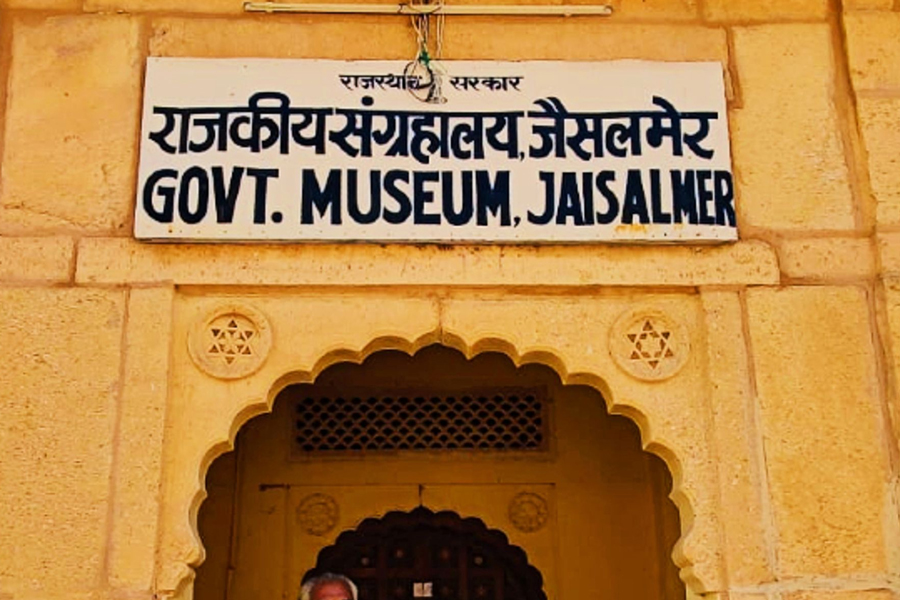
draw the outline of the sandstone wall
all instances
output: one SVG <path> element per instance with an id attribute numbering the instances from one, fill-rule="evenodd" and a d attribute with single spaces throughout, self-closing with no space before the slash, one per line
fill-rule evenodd
<path id="1" fill-rule="evenodd" d="M 673 472 L 687 538 L 681 562 L 691 593 L 730 600 L 885 600 L 900 597 L 900 401 L 897 397 L 900 337 L 900 2 L 891 0 L 616 0 L 612 18 L 449 18 L 445 38 L 446 58 L 601 60 L 619 58 L 720 61 L 728 76 L 730 124 L 741 241 L 721 247 L 529 247 L 148 245 L 131 240 L 143 64 L 147 56 L 242 57 L 407 58 L 414 49 L 408 21 L 393 17 L 244 15 L 239 0 L 0 0 L 0 355 L 6 365 L 0 387 L 0 600 L 134 599 L 190 594 L 188 566 L 200 560 L 192 530 L 205 470 L 251 410 L 265 410 L 263 381 L 223 383 L 193 372 L 184 344 L 188 325 L 212 300 L 235 297 L 264 306 L 290 346 L 275 344 L 264 374 L 269 388 L 285 372 L 316 374 L 326 357 L 359 357 L 375 339 L 390 347 L 439 340 L 474 353 L 489 343 L 524 360 L 545 361 L 566 377 L 600 387 L 611 406 L 637 420 L 649 449 L 662 455 Z M 601 341 L 613 317 L 630 304 L 648 301 L 669 305 L 689 326 L 693 361 L 666 388 L 635 385 L 607 368 Z M 211 393 L 230 403 L 226 419 L 199 410 Z"/>

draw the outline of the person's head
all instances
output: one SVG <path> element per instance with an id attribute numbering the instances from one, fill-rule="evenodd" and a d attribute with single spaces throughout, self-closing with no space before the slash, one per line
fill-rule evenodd
<path id="1" fill-rule="evenodd" d="M 357 600 L 357 587 L 347 576 L 330 573 L 323 573 L 309 579 L 301 586 L 299 600 Z"/>

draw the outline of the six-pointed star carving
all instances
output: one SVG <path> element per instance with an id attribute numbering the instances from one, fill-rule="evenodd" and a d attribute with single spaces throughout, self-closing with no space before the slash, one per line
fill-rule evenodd
<path id="1" fill-rule="evenodd" d="M 222 357 L 228 365 L 232 363 L 240 356 L 253 356 L 253 351 L 250 341 L 255 333 L 253 329 L 239 325 L 236 318 L 229 318 L 224 326 L 211 326 L 210 331 L 213 338 L 213 344 L 208 351 L 210 355 Z"/>
<path id="2" fill-rule="evenodd" d="M 648 318 L 643 323 L 638 332 L 625 334 L 633 346 L 629 359 L 643 362 L 649 365 L 652 369 L 656 369 L 662 360 L 674 356 L 670 344 L 671 332 L 667 330 L 658 330 Z"/>

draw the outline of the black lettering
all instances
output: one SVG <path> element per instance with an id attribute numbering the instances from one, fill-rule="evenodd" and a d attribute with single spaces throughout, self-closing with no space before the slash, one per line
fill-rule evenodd
<path id="1" fill-rule="evenodd" d="M 394 224 L 399 224 L 405 222 L 410 216 L 412 208 L 410 199 L 407 193 L 400 189 L 397 185 L 398 180 L 409 184 L 409 172 L 398 170 L 389 170 L 385 176 L 384 181 L 384 187 L 388 196 L 396 200 L 398 207 L 397 211 L 389 211 L 385 206 L 383 214 L 385 221 Z"/>
<path id="2" fill-rule="evenodd" d="M 459 212 L 455 212 L 453 192 L 453 172 L 445 170 L 442 174 L 442 195 L 443 213 L 446 221 L 455 226 L 461 226 L 466 224 L 471 220 L 474 211 L 473 204 L 473 177 L 471 171 L 462 171 L 462 206 Z"/>
<path id="3" fill-rule="evenodd" d="M 174 215 L 175 186 L 168 186 L 158 185 L 163 178 L 169 178 L 177 180 L 178 172 L 173 169 L 161 169 L 154 172 L 148 177 L 143 189 L 143 207 L 146 214 L 156 221 L 162 223 L 172 223 Z M 163 199 L 162 207 L 158 211 L 154 203 L 154 197 L 157 195 Z"/>
<path id="4" fill-rule="evenodd" d="M 347 169 L 347 198 L 351 197 L 358 198 L 358 180 L 357 176 L 358 174 L 357 170 L 353 169 Z"/>
<path id="5" fill-rule="evenodd" d="M 622 218 L 622 222 L 626 224 L 632 224 L 636 215 L 642 225 L 650 223 L 645 193 L 640 170 L 636 169 L 628 170 L 625 194 L 623 202 Z"/>
<path id="6" fill-rule="evenodd" d="M 529 210 L 527 214 L 527 218 L 530 223 L 538 225 L 546 225 L 552 220 L 556 204 L 555 193 L 555 173 L 542 171 L 538 173 L 540 179 L 545 185 L 545 209 L 542 215 L 536 215 Z"/>
<path id="7" fill-rule="evenodd" d="M 440 223 L 440 215 L 432 213 L 430 214 L 425 212 L 426 205 L 432 203 L 434 199 L 434 195 L 433 191 L 425 189 L 425 182 L 436 182 L 440 179 L 437 171 L 429 171 L 425 172 L 415 172 L 413 179 L 414 224 L 436 225 Z"/>
<path id="8" fill-rule="evenodd" d="M 732 177 L 731 173 L 724 171 L 715 171 L 714 176 L 715 200 L 716 225 L 720 225 L 735 226 L 736 220 L 734 204 L 734 190 Z"/>
<path id="9" fill-rule="evenodd" d="M 615 220 L 619 212 L 619 202 L 616 196 L 608 186 L 608 182 L 615 181 L 615 171 L 609 170 L 604 170 L 597 174 L 596 179 L 596 187 L 607 203 L 608 207 L 607 211 L 603 213 L 596 211 L 596 219 L 598 224 L 610 224 Z"/>
<path id="10" fill-rule="evenodd" d="M 247 175 L 255 179 L 255 187 L 254 210 L 253 222 L 256 224 L 264 224 L 266 219 L 266 207 L 268 184 L 268 178 L 278 178 L 279 174 L 278 169 L 269 169 L 247 168 Z"/>
<path id="11" fill-rule="evenodd" d="M 650 169 L 651 195 L 651 200 L 652 220 L 654 224 L 667 224 L 672 222 L 672 215 L 663 211 L 661 199 L 661 190 L 660 171 L 657 169 Z"/>
<path id="12" fill-rule="evenodd" d="M 349 215 L 356 223 L 363 224 L 371 224 L 377 220 L 381 209 L 381 172 L 377 170 L 370 171 L 370 202 L 368 212 L 361 212 L 359 205 L 359 196 L 356 183 L 356 177 L 353 178 L 352 183 L 348 180 L 348 185 L 347 206 Z"/>
<path id="13" fill-rule="evenodd" d="M 583 217 L 584 221 L 587 225 L 593 225 L 595 221 L 593 195 L 593 174 L 589 172 L 584 172 L 582 175 L 582 183 L 581 190 L 583 195 L 584 213 Z"/>
<path id="14" fill-rule="evenodd" d="M 476 189 L 477 217 L 476 222 L 478 226 L 486 226 L 488 222 L 488 212 L 496 217 L 499 211 L 501 226 L 511 226 L 509 191 L 509 171 L 498 171 L 493 186 L 490 180 L 490 173 L 486 171 L 478 171 L 475 173 Z"/>
<path id="15" fill-rule="evenodd" d="M 673 169 L 670 173 L 671 177 L 673 200 L 673 214 L 675 223 L 682 223 L 684 217 L 689 224 L 698 224 L 696 193 L 696 180 L 694 170 L 687 170 L 683 172 Z"/>
<path id="16" fill-rule="evenodd" d="M 699 223 L 706 225 L 715 225 L 715 217 L 709 213 L 709 207 L 708 203 L 714 199 L 713 192 L 708 187 L 712 178 L 712 171 L 706 170 L 697 170 L 698 195 L 699 217 Z"/>
<path id="17" fill-rule="evenodd" d="M 564 172 L 562 175 L 559 204 L 557 211 L 556 220 L 557 224 L 565 225 L 568 216 L 573 216 L 575 226 L 580 226 L 584 225 L 583 212 L 578 185 L 577 174 L 573 172 Z"/>
<path id="18" fill-rule="evenodd" d="M 178 210 L 180 218 L 187 224 L 198 224 L 205 216 L 208 208 L 209 192 L 209 177 L 203 168 L 195 166 L 185 170 L 180 184 L 178 202 Z M 192 182 L 196 182 L 196 207 L 191 211 L 191 186 Z"/>
<path id="19" fill-rule="evenodd" d="M 212 175 L 214 200 L 217 220 L 218 223 L 232 223 L 236 202 L 239 194 L 241 182 L 244 172 L 244 167 L 233 167 L 228 187 L 225 186 L 224 169 L 222 166 L 215 166 L 211 168 Z"/>
<path id="20" fill-rule="evenodd" d="M 324 217 L 327 211 L 331 208 L 331 224 L 341 224 L 341 205 L 340 201 L 341 191 L 341 169 L 331 169 L 328 174 L 324 189 L 320 187 L 314 169 L 302 169 L 302 189 L 301 224 L 314 224 L 314 208 L 318 210 L 320 216 Z"/>

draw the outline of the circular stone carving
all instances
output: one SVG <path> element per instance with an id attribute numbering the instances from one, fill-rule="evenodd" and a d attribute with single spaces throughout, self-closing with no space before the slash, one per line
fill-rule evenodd
<path id="1" fill-rule="evenodd" d="M 271 346 L 271 331 L 267 320 L 263 314 L 249 306 L 241 305 L 227 305 L 219 307 L 201 320 L 195 322 L 188 339 L 189 352 L 196 366 L 209 375 L 223 379 L 236 379 L 248 376 L 257 371 L 265 361 Z"/>
<path id="2" fill-rule="evenodd" d="M 542 528 L 546 523 L 548 516 L 548 506 L 546 500 L 541 496 L 535 493 L 529 492 L 521 492 L 511 500 L 508 511 L 510 520 L 515 527 L 524 532 L 535 532 Z"/>
<path id="3" fill-rule="evenodd" d="M 660 310 L 646 308 L 632 309 L 620 316 L 611 328 L 609 344 L 609 351 L 616 364 L 625 372 L 638 379 L 648 381 L 659 381 L 667 379 L 677 374 L 687 361 L 690 349 L 690 341 L 685 329 L 676 321 Z"/>
<path id="4" fill-rule="evenodd" d="M 317 536 L 321 536 L 333 529 L 336 525 L 338 520 L 338 505 L 334 498 L 325 494 L 315 493 L 304 498 L 299 504 L 296 512 L 298 524 L 306 533 Z"/>

